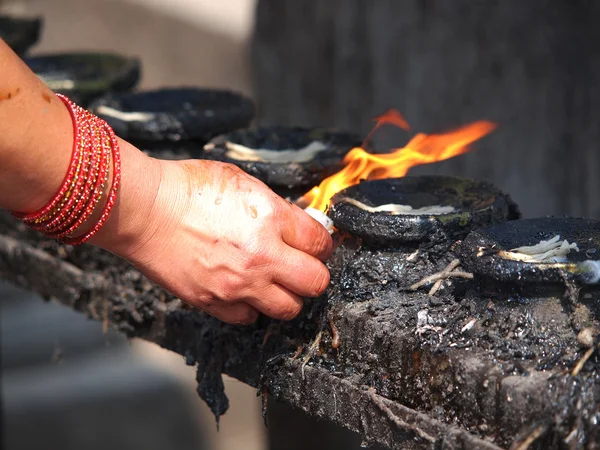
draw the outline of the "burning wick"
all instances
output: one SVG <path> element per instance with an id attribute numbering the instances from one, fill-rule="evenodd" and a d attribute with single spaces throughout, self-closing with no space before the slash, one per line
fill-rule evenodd
<path id="1" fill-rule="evenodd" d="M 317 209 L 308 207 L 304 211 L 326 228 L 329 233 L 333 235 L 333 221 L 323 212 Z"/>
<path id="2" fill-rule="evenodd" d="M 342 162 L 346 165 L 340 171 L 322 181 L 320 185 L 314 187 L 302 197 L 301 202 L 312 208 L 325 211 L 333 195 L 342 190 L 358 183 L 362 180 L 371 180 L 403 177 L 414 166 L 433 163 L 454 157 L 467 152 L 470 144 L 485 136 L 495 129 L 496 125 L 486 121 L 478 121 L 449 132 L 438 134 L 429 134 L 419 133 L 414 136 L 405 147 L 395 149 L 391 153 L 377 154 L 368 153 L 364 148 L 357 147 L 349 151 Z M 375 118 L 376 124 L 369 136 L 384 124 L 391 124 L 407 130 L 408 124 L 397 110 L 390 110 Z"/>

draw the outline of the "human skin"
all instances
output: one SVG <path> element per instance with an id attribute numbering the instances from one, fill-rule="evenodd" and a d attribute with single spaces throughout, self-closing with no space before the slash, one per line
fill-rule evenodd
<path id="1" fill-rule="evenodd" d="M 264 184 L 232 165 L 202 160 L 166 161 L 149 157 L 120 138 L 122 175 L 119 196 L 107 222 L 89 242 L 127 260 L 149 278 L 186 302 L 226 322 L 240 324 L 253 323 L 261 312 L 273 318 L 287 320 L 296 316 L 302 308 L 302 297 L 317 297 L 329 285 L 329 273 L 323 262 L 331 255 L 332 243 L 329 232 L 300 208 L 279 197 Z M 38 211 L 56 194 L 67 172 L 73 147 L 73 125 L 67 108 L 0 39 L 0 208 L 26 213 Z M 76 234 L 81 234 L 91 227 L 88 221 Z"/>

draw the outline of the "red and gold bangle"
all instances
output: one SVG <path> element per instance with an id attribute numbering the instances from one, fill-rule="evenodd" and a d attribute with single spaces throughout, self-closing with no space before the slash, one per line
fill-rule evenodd
<path id="1" fill-rule="evenodd" d="M 74 182 L 68 199 L 62 203 L 60 208 L 54 215 L 53 219 L 49 220 L 34 228 L 45 233 L 49 236 L 54 236 L 74 221 L 79 209 L 82 199 L 86 192 L 87 181 L 91 178 L 95 156 L 94 145 L 89 118 L 86 122 L 86 118 L 82 118 L 79 128 L 82 132 L 79 136 L 83 157 L 83 161 Z"/>
<path id="2" fill-rule="evenodd" d="M 82 199 L 81 204 L 82 210 L 77 219 L 69 228 L 65 230 L 56 237 L 62 240 L 70 239 L 73 234 L 91 217 L 105 192 L 105 188 L 110 175 L 111 152 L 110 145 L 110 141 L 106 133 L 102 128 L 100 123 L 97 129 L 99 135 L 99 146 L 102 156 L 96 175 L 93 179 L 93 183 L 90 187 L 89 192 L 90 195 Z"/>
<path id="3" fill-rule="evenodd" d="M 105 223 L 116 201 L 121 178 L 120 155 L 118 140 L 110 126 L 103 120 L 76 105 L 63 95 L 57 94 L 69 110 L 72 119 L 74 131 L 74 141 L 71 159 L 67 173 L 56 195 L 41 209 L 33 213 L 12 213 L 30 227 L 64 243 L 75 245 L 84 243 L 97 233 Z M 106 194 L 107 198 L 100 215 L 93 223 L 88 223 Z M 85 223 L 88 230 L 84 234 L 77 236 L 77 232 Z M 109 191 L 105 192 L 111 173 L 112 162 L 112 181 Z"/>
<path id="4" fill-rule="evenodd" d="M 77 222 L 92 194 L 92 190 L 99 171 L 99 167 L 102 161 L 102 149 L 99 143 L 98 133 L 94 122 L 92 121 L 87 129 L 90 131 L 88 137 L 90 151 L 86 151 L 86 163 L 83 168 L 82 176 L 77 181 L 73 196 L 62 211 L 62 217 L 57 217 L 53 223 L 49 223 L 45 231 L 49 235 L 57 239 L 67 230 L 72 230 L 72 225 Z"/>
<path id="5" fill-rule="evenodd" d="M 121 164 L 118 140 L 112 129 L 105 123 L 106 129 L 110 138 L 110 146 L 112 154 L 113 164 L 113 178 L 111 187 L 107 199 L 100 217 L 92 228 L 82 236 L 71 238 L 67 238 L 63 239 L 64 244 L 77 245 L 84 243 L 97 233 L 107 220 L 116 202 L 121 178 Z M 98 191 L 99 196 L 97 202 L 102 194 L 102 191 Z"/>

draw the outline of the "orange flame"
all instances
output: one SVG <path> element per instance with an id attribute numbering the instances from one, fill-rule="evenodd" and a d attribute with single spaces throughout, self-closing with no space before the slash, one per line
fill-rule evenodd
<path id="1" fill-rule="evenodd" d="M 429 135 L 421 133 L 414 136 L 405 147 L 396 149 L 392 153 L 382 154 L 371 154 L 359 147 L 352 149 L 345 157 L 343 161 L 346 166 L 338 172 L 322 181 L 320 185 L 315 187 L 302 197 L 301 203 L 320 210 L 325 211 L 332 196 L 336 193 L 363 180 L 371 180 L 387 178 L 395 178 L 405 176 L 409 169 L 417 165 L 427 164 L 451 158 L 467 152 L 470 144 L 488 134 L 496 128 L 495 124 L 485 121 L 478 121 L 449 132 Z M 377 124 L 367 138 L 384 123 L 393 124 L 407 130 L 408 125 L 400 113 L 394 110 L 390 110 L 375 119 Z"/>

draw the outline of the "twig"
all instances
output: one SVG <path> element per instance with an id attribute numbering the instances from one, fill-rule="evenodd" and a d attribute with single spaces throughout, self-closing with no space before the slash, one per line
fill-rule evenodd
<path id="1" fill-rule="evenodd" d="M 314 340 L 309 347 L 307 351 L 307 353 L 302 362 L 301 369 L 302 377 L 304 377 L 304 368 L 306 365 L 312 358 L 315 354 L 320 344 L 321 339 L 323 331 L 322 330 L 317 333 L 317 334 Z"/>
<path id="2" fill-rule="evenodd" d="M 378 396 L 373 388 L 369 388 L 369 395 L 374 404 L 387 415 L 388 418 L 398 427 L 402 429 L 414 431 L 417 434 L 423 439 L 431 443 L 436 443 L 436 438 L 430 435 L 421 429 L 414 425 L 409 424 L 397 416 Z"/>
<path id="3" fill-rule="evenodd" d="M 590 348 L 585 352 L 583 356 L 578 362 L 573 369 L 571 375 L 574 376 L 578 376 L 583 367 L 595 350 L 596 348 L 595 346 Z"/>
<path id="4" fill-rule="evenodd" d="M 475 318 L 473 318 L 462 327 L 461 332 L 461 333 L 465 333 L 465 332 L 470 330 L 474 326 L 477 321 L 477 319 Z"/>
<path id="5" fill-rule="evenodd" d="M 435 282 L 432 287 L 428 293 L 428 296 L 434 296 L 441 287 L 443 280 L 440 279 Z"/>
<path id="6" fill-rule="evenodd" d="M 447 273 L 441 272 L 428 276 L 424 278 L 418 282 L 412 285 L 409 289 L 413 291 L 427 284 L 440 280 L 455 277 L 463 278 L 468 279 L 473 279 L 473 274 L 468 272 L 460 271 L 452 271 Z"/>
<path id="7" fill-rule="evenodd" d="M 534 429 L 524 440 L 520 441 L 515 441 L 509 450 L 527 450 L 531 445 L 533 443 L 540 437 L 544 434 L 547 429 L 547 425 L 540 425 Z"/>
<path id="8" fill-rule="evenodd" d="M 304 347 L 302 346 L 304 345 L 299 345 L 296 350 L 296 351 L 292 357 L 291 360 L 294 361 L 301 355 Z"/>
<path id="9" fill-rule="evenodd" d="M 458 259 L 453 259 L 455 260 L 451 261 L 449 265 L 441 272 L 446 274 L 451 272 L 455 269 L 460 265 L 460 260 Z M 428 294 L 430 296 L 436 295 L 435 294 L 440 288 L 442 284 L 443 280 L 440 279 L 435 282 Z"/>

